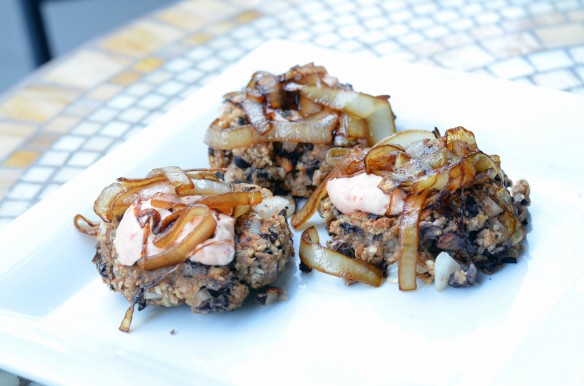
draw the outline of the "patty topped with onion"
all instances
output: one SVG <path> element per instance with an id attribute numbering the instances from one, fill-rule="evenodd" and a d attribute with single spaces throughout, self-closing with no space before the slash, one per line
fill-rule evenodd
<path id="1" fill-rule="evenodd" d="M 253 183 L 280 194 L 288 193 L 300 197 L 308 197 L 333 167 L 325 162 L 326 152 L 333 147 L 350 148 L 358 144 L 371 146 L 381 139 L 395 132 L 394 117 L 387 96 L 373 96 L 354 91 L 351 85 L 340 83 L 338 79 L 328 74 L 325 68 L 310 63 L 302 66 L 295 66 L 285 73 L 277 75 L 262 71 L 255 73 L 246 87 L 239 91 L 225 94 L 223 112 L 209 127 L 204 141 L 209 147 L 209 157 L 211 168 L 226 168 L 225 180 Z"/>
<path id="2" fill-rule="evenodd" d="M 448 285 L 455 287 L 471 286 L 479 281 L 479 272 L 490 274 L 502 268 L 505 263 L 514 263 L 520 255 L 528 216 L 527 207 L 530 203 L 528 182 L 519 179 L 514 185 L 501 168 L 499 156 L 485 154 L 478 147 L 473 133 L 461 127 L 447 130 L 442 137 L 438 131 L 404 131 L 388 137 L 369 149 L 357 147 L 351 150 L 339 150 L 334 168 L 292 220 L 292 225 L 299 229 L 317 209 L 323 218 L 328 232 L 333 237 L 326 248 L 320 245 L 318 235 L 312 226 L 302 234 L 300 250 L 301 269 L 307 271 L 314 269 L 344 278 L 347 282 L 360 281 L 377 287 L 390 266 L 397 264 L 399 287 L 403 290 L 415 290 L 417 277 L 434 284 L 439 291 Z"/>
<path id="3" fill-rule="evenodd" d="M 263 301 L 272 300 L 283 292 L 270 287 L 276 280 L 293 254 L 292 236 L 286 220 L 287 208 L 291 205 L 289 201 L 255 185 L 240 183 L 226 183 L 221 179 L 223 171 L 208 169 L 183 170 L 177 167 L 154 169 L 146 178 L 134 179 L 121 178 L 103 190 L 93 206 L 99 221 L 91 221 L 80 215 L 75 216 L 75 225 L 80 231 L 97 237 L 97 251 L 93 260 L 103 280 L 114 291 L 122 293 L 131 304 L 119 329 L 128 332 L 135 304 L 140 310 L 149 305 L 169 307 L 187 304 L 195 312 L 202 313 L 233 310 L 241 306 L 251 291 Z"/>

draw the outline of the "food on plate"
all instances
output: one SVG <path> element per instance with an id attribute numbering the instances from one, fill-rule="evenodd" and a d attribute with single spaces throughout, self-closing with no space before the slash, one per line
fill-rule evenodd
<path id="1" fill-rule="evenodd" d="M 224 106 L 221 115 L 211 124 L 206 133 L 205 142 L 209 147 L 210 167 L 226 169 L 226 180 L 253 183 L 277 193 L 290 193 L 294 196 L 308 197 L 332 168 L 325 160 L 327 151 L 333 147 L 350 148 L 358 144 L 371 146 L 381 139 L 395 132 L 394 116 L 387 96 L 373 96 L 354 91 L 351 85 L 340 83 L 338 79 L 328 74 L 325 68 L 311 63 L 293 67 L 284 74 L 277 75 L 262 71 L 256 72 L 243 90 L 229 93 L 224 96 Z"/>
<path id="2" fill-rule="evenodd" d="M 288 200 L 274 195 L 266 189 L 246 183 L 227 183 L 222 180 L 222 171 L 215 169 L 199 169 L 183 170 L 177 167 L 166 167 L 152 170 L 146 178 L 135 179 L 121 178 L 104 189 L 95 202 L 94 209 L 100 220 L 93 222 L 80 215 L 75 216 L 75 225 L 80 231 L 98 237 L 97 251 L 93 260 L 103 280 L 114 291 L 122 293 L 131 304 L 120 327 L 124 331 L 128 332 L 135 304 L 140 310 L 149 305 L 170 307 L 186 304 L 195 312 L 202 313 L 233 310 L 241 306 L 250 292 L 257 290 L 259 301 L 264 304 L 284 296 L 282 291 L 271 287 L 293 253 L 292 236 L 286 220 L 286 209 L 289 205 Z"/>
<path id="3" fill-rule="evenodd" d="M 473 133 L 461 127 L 447 130 L 442 137 L 437 129 L 430 131 L 407 130 L 390 136 L 369 149 L 360 148 L 335 150 L 336 166 L 310 197 L 305 205 L 292 219 L 292 225 L 298 229 L 318 210 L 332 239 L 326 248 L 319 244 L 318 232 L 311 226 L 302 233 L 300 249 L 301 270 L 308 271 L 314 269 L 344 278 L 347 282 L 360 281 L 377 287 L 390 267 L 397 265 L 399 287 L 403 290 L 415 290 L 417 277 L 433 283 L 439 291 L 447 286 L 463 287 L 475 284 L 481 271 L 490 274 L 500 269 L 506 263 L 514 263 L 520 255 L 527 222 L 530 188 L 524 179 L 513 184 L 503 171 L 499 156 L 484 154 L 478 147 Z"/>

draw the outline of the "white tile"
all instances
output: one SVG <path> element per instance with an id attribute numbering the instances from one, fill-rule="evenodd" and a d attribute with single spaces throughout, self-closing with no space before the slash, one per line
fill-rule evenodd
<path id="1" fill-rule="evenodd" d="M 126 93 L 130 94 L 131 95 L 139 97 L 145 95 L 152 90 L 153 86 L 153 85 L 144 82 L 140 82 L 134 84 L 126 89 Z"/>
<path id="2" fill-rule="evenodd" d="M 459 13 L 452 10 L 446 9 L 447 10 L 442 10 L 435 13 L 433 16 L 435 20 L 441 23 L 447 23 L 456 20 L 460 18 L 460 14 Z"/>
<path id="3" fill-rule="evenodd" d="M 557 89 L 563 90 L 579 86 L 583 83 L 581 80 L 569 70 L 556 70 L 545 73 L 537 74 L 532 77 L 535 83 L 541 86 Z"/>
<path id="4" fill-rule="evenodd" d="M 149 125 L 153 122 L 165 114 L 159 111 L 155 111 L 144 118 L 142 121 L 143 124 Z"/>
<path id="5" fill-rule="evenodd" d="M 528 5 L 529 12 L 534 15 L 539 15 L 543 14 L 552 13 L 554 9 L 552 3 L 548 2 L 535 2 L 533 3 Z"/>
<path id="6" fill-rule="evenodd" d="M 531 77 L 519 77 L 521 78 L 512 79 L 513 83 L 520 84 L 531 85 L 535 85 L 535 83 L 529 78 Z"/>
<path id="7" fill-rule="evenodd" d="M 139 132 L 145 127 L 142 126 L 138 126 L 140 127 L 134 127 L 130 130 L 124 135 L 124 140 L 127 140 L 131 138 Z"/>
<path id="8" fill-rule="evenodd" d="M 143 78 L 147 81 L 153 84 L 160 84 L 166 81 L 172 77 L 172 73 L 162 70 L 157 70 Z"/>
<path id="9" fill-rule="evenodd" d="M 42 188 L 41 184 L 28 183 L 24 182 L 19 182 L 12 187 L 7 195 L 8 199 L 9 198 L 20 200 L 29 200 L 33 199 Z"/>
<path id="10" fill-rule="evenodd" d="M 172 99 L 171 99 L 165 104 L 161 107 L 161 110 L 165 112 L 167 112 L 174 108 L 176 105 L 180 103 L 182 99 L 174 98 Z"/>
<path id="11" fill-rule="evenodd" d="M 475 3 L 471 3 L 471 4 L 465 6 L 461 8 L 461 14 L 465 16 L 472 16 L 477 15 L 483 12 L 484 12 L 483 7 L 479 4 Z"/>
<path id="12" fill-rule="evenodd" d="M 196 61 L 209 57 L 212 53 L 212 51 L 208 48 L 204 46 L 199 46 L 190 50 L 186 55 L 186 56 L 195 61 Z"/>
<path id="13" fill-rule="evenodd" d="M 335 45 L 341 41 L 341 38 L 338 34 L 334 33 L 328 33 L 323 35 L 322 35 L 315 38 L 315 43 L 326 47 L 331 47 Z"/>
<path id="14" fill-rule="evenodd" d="M 77 135 L 90 136 L 94 135 L 99 129 L 102 125 L 97 123 L 87 121 L 81 123 L 74 128 L 71 132 Z"/>
<path id="15" fill-rule="evenodd" d="M 438 54 L 433 58 L 440 64 L 448 68 L 462 70 L 470 70 L 485 66 L 493 62 L 495 58 L 483 49 L 477 46 L 466 46 L 468 47 L 457 48 Z"/>
<path id="16" fill-rule="evenodd" d="M 106 122 L 114 118 L 118 113 L 119 112 L 115 110 L 110 108 L 102 107 L 89 116 L 89 120 L 96 122 Z"/>
<path id="17" fill-rule="evenodd" d="M 535 71 L 532 65 L 524 59 L 519 57 L 514 57 L 516 58 L 512 58 L 498 62 L 489 66 L 489 70 L 496 76 L 501 78 L 510 79 L 526 76 L 533 74 Z"/>
<path id="18" fill-rule="evenodd" d="M 192 62 L 183 58 L 179 57 L 168 62 L 165 66 L 166 69 L 172 72 L 179 72 L 183 71 L 192 66 Z"/>
<path id="19" fill-rule="evenodd" d="M 575 94 L 584 96 L 584 86 L 580 87 L 577 87 L 569 89 L 568 91 Z"/>
<path id="20" fill-rule="evenodd" d="M 130 126 L 129 124 L 125 122 L 114 121 L 105 125 L 103 129 L 100 132 L 101 135 L 119 138 L 121 136 L 125 133 L 125 132 Z"/>
<path id="21" fill-rule="evenodd" d="M 63 165 L 66 161 L 70 154 L 69 152 L 59 151 L 46 151 L 41 157 L 38 162 L 39 165 L 54 166 L 58 166 Z"/>
<path id="22" fill-rule="evenodd" d="M 202 71 L 195 69 L 191 69 L 182 73 L 177 76 L 177 79 L 186 83 L 190 84 L 194 83 L 199 80 L 205 75 Z"/>
<path id="23" fill-rule="evenodd" d="M 21 178 L 22 181 L 34 182 L 38 182 L 42 183 L 48 181 L 50 177 L 56 169 L 52 168 L 52 167 L 34 166 L 29 168 Z"/>
<path id="24" fill-rule="evenodd" d="M 438 7 L 434 4 L 430 2 L 426 2 L 424 3 L 416 4 L 412 6 L 413 11 L 418 15 L 427 15 L 432 13 L 436 11 Z"/>
<path id="25" fill-rule="evenodd" d="M 244 55 L 244 52 L 240 49 L 234 46 L 235 47 L 230 47 L 226 49 L 221 50 L 218 54 L 220 57 L 228 61 L 232 61 L 236 60 L 240 58 Z M 284 35 L 284 31 L 280 30 L 275 30 L 277 31 L 273 31 L 271 32 L 281 31 Z"/>
<path id="26" fill-rule="evenodd" d="M 51 183 L 53 184 L 48 184 L 39 195 L 39 199 L 42 200 L 46 199 L 47 197 L 59 188 L 62 184 L 60 183 Z"/>
<path id="27" fill-rule="evenodd" d="M 62 183 L 64 183 L 68 181 L 72 178 L 79 174 L 80 172 L 84 170 L 83 168 L 67 166 L 65 166 L 58 170 L 52 178 L 53 182 Z"/>
<path id="28" fill-rule="evenodd" d="M 369 44 L 373 44 L 384 40 L 385 39 L 385 35 L 379 31 L 375 30 L 363 34 L 358 37 L 358 39 L 365 43 Z"/>
<path id="29" fill-rule="evenodd" d="M 277 19 L 273 18 L 269 18 L 263 17 L 265 18 L 261 18 L 254 21 L 253 24 L 257 29 L 262 30 L 274 28 L 278 25 L 278 23 Z M 247 36 L 255 35 L 257 31 L 252 31 L 254 32 Z"/>
<path id="30" fill-rule="evenodd" d="M 395 21 L 400 23 L 405 22 L 413 18 L 414 17 L 413 13 L 407 10 L 404 10 L 389 14 L 391 20 Z"/>
<path id="31" fill-rule="evenodd" d="M 490 24 L 494 24 L 498 23 L 501 19 L 500 15 L 494 12 L 485 12 L 478 15 L 476 15 L 475 19 L 478 23 L 483 25 Z"/>
<path id="32" fill-rule="evenodd" d="M 384 33 L 388 36 L 391 37 L 395 37 L 403 35 L 409 32 L 410 30 L 406 25 L 402 24 L 394 24 L 389 26 L 389 27 L 384 29 Z"/>
<path id="33" fill-rule="evenodd" d="M 74 151 L 80 147 L 86 139 L 85 137 L 82 137 L 70 135 L 66 135 L 61 137 L 57 142 L 53 144 L 53 149 L 55 150 L 70 151 Z"/>
<path id="34" fill-rule="evenodd" d="M 517 7 L 505 7 L 500 9 L 500 13 L 504 18 L 514 20 L 522 18 L 526 16 L 526 14 L 523 8 Z"/>
<path id="35" fill-rule="evenodd" d="M 538 71 L 544 71 L 563 68 L 571 66 L 573 64 L 571 59 L 564 50 L 559 49 L 551 50 L 535 53 L 528 56 L 528 57 Z"/>
<path id="36" fill-rule="evenodd" d="M 149 94 L 143 98 L 138 102 L 138 106 L 148 109 L 155 109 L 159 107 L 166 102 L 166 98 L 156 94 Z"/>
<path id="37" fill-rule="evenodd" d="M 581 8 L 582 6 L 581 2 L 579 2 L 575 0 L 561 0 L 555 2 L 556 9 L 561 11 L 565 11 L 574 10 Z"/>
<path id="38" fill-rule="evenodd" d="M 408 46 L 424 42 L 426 39 L 420 34 L 416 32 L 412 32 L 405 35 L 398 37 L 397 40 L 406 46 Z"/>
<path id="39" fill-rule="evenodd" d="M 390 53 L 395 52 L 400 50 L 401 48 L 397 43 L 388 40 L 381 43 L 377 44 L 373 47 L 373 50 L 377 53 L 383 56 Z"/>
<path id="40" fill-rule="evenodd" d="M 365 26 L 369 29 L 379 29 L 387 27 L 390 23 L 385 16 L 378 16 L 378 17 L 372 18 L 366 21 Z"/>
<path id="41" fill-rule="evenodd" d="M 248 25 L 244 25 L 234 29 L 231 33 L 232 37 L 238 40 L 243 40 L 257 34 L 256 30 Z M 188 53 L 195 51 L 193 56 L 186 54 L 193 59 L 201 59 L 196 57 L 201 55 L 197 48 L 194 49 Z M 210 55 L 210 51 L 208 51 L 205 57 Z M 263 19 L 258 19 L 261 20 Z"/>
<path id="42" fill-rule="evenodd" d="M 107 103 L 109 107 L 111 107 L 120 110 L 125 109 L 129 107 L 135 102 L 136 98 L 132 96 L 122 94 L 113 98 Z"/>
<path id="43" fill-rule="evenodd" d="M 317 36 L 324 34 L 329 33 L 335 29 L 335 27 L 330 23 L 317 23 L 308 28 Z"/>
<path id="44" fill-rule="evenodd" d="M 449 27 L 454 31 L 462 31 L 467 30 L 473 27 L 474 25 L 473 21 L 471 19 L 465 18 L 461 18 L 461 19 L 454 21 L 453 21 L 449 23 Z"/>
<path id="45" fill-rule="evenodd" d="M 584 45 L 579 45 L 581 46 L 570 47 L 569 52 L 572 57 L 577 63 L 584 64 Z"/>
<path id="46" fill-rule="evenodd" d="M 332 18 L 333 15 L 332 15 L 330 11 L 324 10 L 322 11 L 312 12 L 307 15 L 310 20 L 314 23 L 322 23 Z"/>
<path id="47" fill-rule="evenodd" d="M 427 17 L 420 17 L 413 20 L 409 23 L 410 27 L 417 30 L 423 30 L 419 32 L 423 32 L 428 28 L 434 26 L 434 21 L 431 19 Z"/>
<path id="48" fill-rule="evenodd" d="M 67 163 L 70 166 L 87 167 L 94 163 L 102 155 L 96 152 L 82 151 L 74 153 Z"/>
<path id="49" fill-rule="evenodd" d="M 347 38 L 347 39 L 356 37 L 366 32 L 366 30 L 362 27 L 358 25 L 354 24 L 355 25 L 350 25 L 343 27 L 339 29 L 339 33 L 342 37 Z"/>
<path id="50" fill-rule="evenodd" d="M 380 9 L 376 6 L 366 6 L 358 9 L 356 13 L 361 18 L 365 20 L 376 16 L 380 14 Z"/>
<path id="51" fill-rule="evenodd" d="M 177 94 L 185 87 L 184 84 L 174 81 L 170 81 L 161 85 L 157 90 L 158 93 L 168 96 L 173 96 Z"/>
<path id="52" fill-rule="evenodd" d="M 119 115 L 118 119 L 128 122 L 132 123 L 140 121 L 147 113 L 148 115 L 148 110 L 136 107 L 132 107 L 132 108 L 126 110 Z"/>
<path id="53" fill-rule="evenodd" d="M 426 36 L 433 39 L 442 37 L 447 35 L 451 32 L 446 28 L 445 27 L 438 25 L 440 26 L 435 26 L 425 30 L 426 31 L 422 31 Z"/>
<path id="54" fill-rule="evenodd" d="M 198 68 L 208 72 L 214 71 L 220 68 L 224 65 L 224 63 L 221 59 L 214 57 L 205 60 L 197 63 Z"/>
<path id="55" fill-rule="evenodd" d="M 397 10 L 402 9 L 407 6 L 407 2 L 402 0 L 398 0 L 396 1 L 387 1 L 381 2 L 381 6 L 385 9 L 392 12 Z"/>
<path id="56" fill-rule="evenodd" d="M 339 14 L 343 14 L 352 13 L 357 10 L 356 9 L 356 5 L 353 3 L 348 2 L 340 4 L 336 7 L 335 8 L 335 13 Z"/>
<path id="57" fill-rule="evenodd" d="M 0 206 L 0 217 L 13 217 L 13 218 L 18 216 L 28 209 L 30 205 L 30 201 L 22 201 L 10 200 L 6 199 Z"/>
<path id="58" fill-rule="evenodd" d="M 234 42 L 233 40 L 225 36 L 221 36 L 211 40 L 208 44 L 208 45 L 216 50 L 220 50 L 225 48 L 228 47 L 233 46 Z"/>
<path id="59" fill-rule="evenodd" d="M 396 51 L 389 53 L 383 57 L 393 60 L 405 62 L 409 62 L 414 61 L 416 60 L 416 56 L 410 52 L 403 50 L 399 50 L 401 51 Z"/>
<path id="60" fill-rule="evenodd" d="M 191 87 L 187 87 L 182 91 L 180 96 L 183 100 L 188 97 L 193 93 L 199 89 L 201 88 L 198 86 L 189 86 Z"/>
<path id="61" fill-rule="evenodd" d="M 339 50 L 349 52 L 355 52 L 359 49 L 363 48 L 363 45 L 357 41 L 353 39 L 348 39 L 344 40 L 339 44 L 335 47 Z"/>
<path id="62" fill-rule="evenodd" d="M 115 138 L 96 136 L 91 138 L 84 144 L 83 148 L 87 150 L 102 151 L 103 151 L 111 145 Z"/>

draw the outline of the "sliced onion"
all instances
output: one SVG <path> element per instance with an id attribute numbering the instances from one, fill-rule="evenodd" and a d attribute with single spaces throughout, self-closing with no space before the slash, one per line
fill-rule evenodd
<path id="1" fill-rule="evenodd" d="M 305 86 L 300 90 L 301 94 L 316 102 L 337 110 L 341 110 L 360 118 L 366 119 L 369 127 L 369 145 L 371 146 L 391 134 L 396 132 L 394 121 L 394 116 L 389 103 L 387 99 L 378 98 L 365 94 L 346 90 L 342 90 L 320 85 L 319 87 L 313 86 Z"/>
<path id="2" fill-rule="evenodd" d="M 190 254 L 195 248 L 199 244 L 208 239 L 214 234 L 216 226 L 216 222 L 209 208 L 203 205 L 193 205 L 185 208 L 183 213 L 179 217 L 173 224 L 168 231 L 154 239 L 154 245 L 160 248 L 166 248 L 166 250 L 158 254 L 140 259 L 137 264 L 143 269 L 149 271 L 178 264 L 189 258 Z M 201 217 L 201 221 L 196 225 L 194 229 L 179 242 L 177 240 L 186 224 L 197 217 Z"/>
<path id="3" fill-rule="evenodd" d="M 378 146 L 385 145 L 387 144 L 400 146 L 405 149 L 417 142 L 425 140 L 431 140 L 435 139 L 435 135 L 431 132 L 424 130 L 403 130 L 385 138 L 384 138 L 375 145 Z"/>
<path id="4" fill-rule="evenodd" d="M 272 122 L 268 120 L 268 118 L 266 115 L 263 104 L 250 99 L 245 99 L 241 105 L 247 116 L 252 126 L 257 130 L 258 134 L 263 135 L 269 132 L 272 128 Z"/>
<path id="5" fill-rule="evenodd" d="M 185 171 L 178 167 L 174 166 L 170 166 L 166 167 L 154 169 L 146 176 L 148 177 L 153 177 L 161 175 L 165 177 L 176 189 L 176 192 L 180 195 L 182 191 L 187 191 L 194 188 L 193 183 Z"/>
<path id="6" fill-rule="evenodd" d="M 212 124 L 208 129 L 205 136 L 204 141 L 205 144 L 214 149 L 223 150 L 230 150 L 238 148 L 246 148 L 261 142 L 262 139 L 253 126 L 248 125 L 225 129 L 220 128 Z"/>
<path id="7" fill-rule="evenodd" d="M 369 128 L 366 120 L 355 117 L 350 114 L 343 114 L 341 121 L 347 136 L 357 138 L 368 138 L 369 132 Z"/>
<path id="8" fill-rule="evenodd" d="M 95 202 L 93 207 L 94 211 L 101 219 L 107 223 L 110 223 L 113 219 L 113 208 L 117 199 L 128 190 L 124 184 L 116 182 L 103 189 L 98 197 Z"/>
<path id="9" fill-rule="evenodd" d="M 340 253 L 321 246 L 318 234 L 315 227 L 311 226 L 302 233 L 299 251 L 299 255 L 302 262 L 309 267 L 328 274 L 350 280 L 358 281 L 376 287 L 380 286 L 383 276 L 383 270 L 376 266 L 358 259 L 348 257 Z"/>
<path id="10" fill-rule="evenodd" d="M 236 219 L 240 217 L 245 215 L 251 211 L 251 205 L 239 205 L 234 208 L 232 215 L 232 217 Z"/>
<path id="11" fill-rule="evenodd" d="M 193 180 L 194 185 L 193 189 L 183 191 L 181 195 L 213 195 L 231 192 L 233 187 L 229 184 L 224 182 L 204 179 Z"/>
<path id="12" fill-rule="evenodd" d="M 400 290 L 416 290 L 416 268 L 419 244 L 419 234 L 418 230 L 419 220 L 419 216 L 425 202 L 428 192 L 426 191 L 418 195 L 412 194 L 406 197 L 404 204 L 404 208 L 400 218 L 399 227 L 399 240 L 397 248 L 395 252 L 399 266 L 398 271 L 399 286 Z"/>
<path id="13" fill-rule="evenodd" d="M 329 149 L 325 157 L 326 162 L 333 166 L 337 164 L 351 151 L 351 149 L 342 147 L 335 147 Z"/>
<path id="14" fill-rule="evenodd" d="M 98 222 L 95 222 L 88 219 L 81 214 L 77 214 L 74 218 L 74 224 L 77 230 L 88 235 L 95 236 L 98 234 L 99 228 L 100 226 Z"/>
<path id="15" fill-rule="evenodd" d="M 196 201 L 197 204 L 205 205 L 211 208 L 233 207 L 241 205 L 254 205 L 262 203 L 262 195 L 260 191 L 256 190 L 255 191 L 243 192 L 230 192 L 204 197 Z"/>
<path id="16" fill-rule="evenodd" d="M 403 149 L 399 146 L 388 144 L 377 146 L 370 149 L 367 153 L 364 160 L 365 169 L 368 174 L 371 174 L 377 171 L 383 170 L 387 170 L 387 166 L 395 164 L 395 160 L 401 152 L 403 154 Z"/>
<path id="17" fill-rule="evenodd" d="M 282 197 L 278 196 L 274 196 L 266 199 L 262 202 L 254 206 L 252 210 L 262 218 L 264 219 L 268 219 L 275 215 L 277 215 L 290 205 L 290 202 L 286 199 Z"/>

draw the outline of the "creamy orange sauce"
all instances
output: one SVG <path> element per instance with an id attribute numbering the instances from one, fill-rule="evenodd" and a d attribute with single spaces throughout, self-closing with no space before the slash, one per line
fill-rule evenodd
<path id="1" fill-rule="evenodd" d="M 377 187 L 383 178 L 376 175 L 363 173 L 350 177 L 335 178 L 328 181 L 327 186 L 327 192 L 334 206 L 340 211 L 345 214 L 350 214 L 359 211 L 379 215 L 389 214 L 393 215 L 401 213 L 403 206 L 403 200 L 406 195 L 401 189 L 395 189 L 390 196 Z"/>
<path id="2" fill-rule="evenodd" d="M 192 261 L 208 265 L 225 265 L 230 263 L 233 259 L 235 251 L 234 246 L 234 230 L 235 218 L 213 211 L 217 226 L 213 237 L 198 245 L 193 251 L 194 253 L 188 258 Z M 118 261 L 124 265 L 131 266 L 140 259 L 144 241 L 144 230 L 140 225 L 135 215 L 135 205 L 131 205 L 126 211 L 116 231 L 116 235 L 113 243 L 118 255 Z M 192 221 L 185 225 L 177 239 L 178 243 L 185 238 L 201 221 L 201 217 L 194 217 Z M 150 234 L 146 241 L 146 256 L 152 256 L 160 253 L 165 250 L 154 246 L 154 235 Z M 159 212 L 162 219 L 170 215 L 170 211 L 160 208 L 154 208 Z M 153 208 L 148 200 L 140 203 L 140 209 Z"/>

